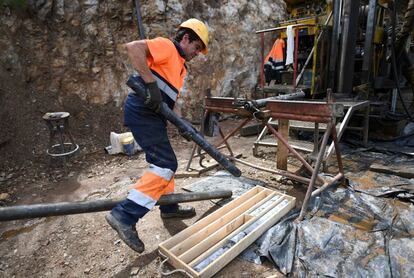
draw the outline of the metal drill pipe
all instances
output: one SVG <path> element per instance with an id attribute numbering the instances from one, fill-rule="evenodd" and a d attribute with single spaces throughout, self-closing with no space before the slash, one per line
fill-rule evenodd
<path id="1" fill-rule="evenodd" d="M 322 140 L 320 151 L 317 158 L 314 169 L 312 173 L 311 180 L 308 186 L 307 192 L 306 193 L 300 213 L 300 214 L 297 219 L 298 221 L 302 221 L 306 213 L 308 205 L 309 200 L 311 197 L 314 185 L 318 176 L 319 169 L 322 163 L 326 148 L 327 143 L 329 138 L 332 131 L 335 127 L 331 121 L 328 125 Z M 336 176 L 340 176 L 342 174 L 340 174 Z"/>
<path id="2" fill-rule="evenodd" d="M 97 212 L 110 210 L 123 200 L 121 199 L 101 199 L 97 200 L 76 202 L 67 202 L 43 204 L 25 205 L 6 207 L 0 208 L 0 221 L 5 221 L 43 217 L 66 215 Z M 174 193 L 161 196 L 156 205 L 166 205 L 180 203 L 197 201 L 215 199 L 230 198 L 232 195 L 232 191 L 211 191 L 213 192 L 191 193 Z"/>
<path id="3" fill-rule="evenodd" d="M 306 95 L 305 94 L 302 90 L 299 90 L 294 93 L 287 94 L 270 97 L 262 99 L 245 101 L 244 105 L 243 106 L 246 110 L 250 111 L 255 109 L 259 109 L 265 107 L 269 101 L 276 100 L 290 100 L 302 98 Z"/>
<path id="4" fill-rule="evenodd" d="M 160 109 L 159 113 L 163 116 L 174 125 L 176 126 L 182 136 L 189 140 L 193 141 L 198 145 L 205 151 L 222 166 L 234 176 L 239 177 L 241 176 L 241 171 L 222 154 L 213 146 L 203 138 L 203 136 L 196 131 L 189 123 L 183 120 L 179 117 L 163 102 L 161 102 Z M 146 100 L 147 93 L 144 84 L 140 81 L 140 77 L 137 75 L 131 75 L 128 80 L 127 84 L 136 94 Z"/>

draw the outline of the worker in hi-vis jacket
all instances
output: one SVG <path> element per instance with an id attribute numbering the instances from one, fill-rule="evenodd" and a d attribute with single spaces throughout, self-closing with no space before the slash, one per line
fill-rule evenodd
<path id="1" fill-rule="evenodd" d="M 177 168 L 177 160 L 168 138 L 165 118 L 157 113 L 162 100 L 172 109 L 179 95 L 187 72 L 185 63 L 191 60 L 200 53 L 207 54 L 208 50 L 208 28 L 204 23 L 193 18 L 182 23 L 179 27 L 174 38 L 170 39 L 159 37 L 154 39 L 133 41 L 122 46 L 147 89 L 147 96 L 145 100 L 134 93 L 129 93 L 124 108 L 124 123 L 131 131 L 135 140 L 142 148 L 145 153 L 149 167 L 129 192 L 127 199 L 121 202 L 106 215 L 106 219 L 112 228 L 116 230 L 121 239 L 132 249 L 140 253 L 144 251 L 144 244 L 140 239 L 136 230 L 137 221 L 154 207 L 160 196 L 174 191 L 174 174 Z M 188 218 L 195 216 L 195 209 L 191 207 L 185 207 L 175 204 L 160 206 L 161 218 Z"/>
<path id="2" fill-rule="evenodd" d="M 282 80 L 281 77 L 281 72 L 284 68 L 284 52 L 285 44 L 284 39 L 280 38 L 280 34 L 279 34 L 271 50 L 265 59 L 264 69 L 265 71 L 265 77 L 266 83 L 270 83 L 271 80 L 276 80 L 276 83 L 280 84 Z"/>

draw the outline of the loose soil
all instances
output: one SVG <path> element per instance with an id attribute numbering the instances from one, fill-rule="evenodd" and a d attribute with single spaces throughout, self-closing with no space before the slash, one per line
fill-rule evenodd
<path id="1" fill-rule="evenodd" d="M 219 207 L 209 200 L 191 203 L 197 209 L 197 214 L 194 218 L 186 220 L 162 220 L 159 215 L 159 209 L 155 208 L 139 222 L 137 229 L 146 246 L 144 254 L 137 254 L 120 241 L 115 232 L 109 227 L 104 219 L 105 212 L 5 222 L 0 223 L 0 252 L 2 259 L 0 263 L 0 275 L 6 277 L 160 277 L 159 270 L 162 258 L 157 251 L 158 244 L 189 226 Z M 139 153 L 130 158 L 124 155 L 108 155 L 103 151 L 104 143 L 97 143 L 95 149 L 83 149 L 64 163 L 58 159 L 52 159 L 43 153 L 42 159 L 27 166 L 16 166 L 8 168 L 2 175 L 1 185 L 3 196 L 2 205 L 14 205 L 109 198 L 118 198 L 126 196 L 128 188 L 140 177 L 147 166 L 144 154 Z M 216 275 L 219 277 L 267 277 L 273 275 L 282 276 L 268 261 L 261 265 L 256 265 L 237 258 Z M 236 137 L 230 140 L 235 153 L 242 153 L 248 160 L 270 168 L 275 152 L 265 152 L 261 158 L 254 158 L 250 152 L 255 136 L 246 138 Z M 292 184 L 278 182 L 277 178 L 267 173 L 240 166 L 244 176 L 265 181 L 269 186 L 284 192 L 291 190 L 296 191 L 303 195 L 304 189 L 293 189 Z M 170 138 L 177 155 L 181 169 L 186 165 L 193 145 L 181 138 L 174 129 L 169 127 Z M 176 191 L 182 192 L 181 188 L 214 173 L 214 169 L 198 178 L 180 178 L 176 180 Z M 240 121 L 232 119 L 225 122 L 225 130 L 235 126 Z M 184 277 L 179 272 L 170 277 Z M 167 271 L 172 269 L 167 265 Z M 78 136 L 77 140 L 84 141 Z M 105 141 L 109 141 L 109 134 Z"/>

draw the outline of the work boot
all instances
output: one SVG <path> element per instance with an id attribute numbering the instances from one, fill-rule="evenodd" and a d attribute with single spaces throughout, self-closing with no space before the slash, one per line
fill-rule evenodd
<path id="1" fill-rule="evenodd" d="M 134 225 L 127 225 L 121 222 L 117 219 L 110 213 L 105 216 L 105 218 L 108 223 L 118 234 L 122 241 L 130 247 L 130 248 L 139 253 L 143 252 L 145 248 L 144 243 L 139 239 L 138 234 L 136 230 Z"/>
<path id="2" fill-rule="evenodd" d="M 195 216 L 196 214 L 194 207 L 188 206 L 180 206 L 176 204 L 172 205 L 166 205 L 160 206 L 161 214 L 161 219 L 180 218 L 190 218 Z"/>

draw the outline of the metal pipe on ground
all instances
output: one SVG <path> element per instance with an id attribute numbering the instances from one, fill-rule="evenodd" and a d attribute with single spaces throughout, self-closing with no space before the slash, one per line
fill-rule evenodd
<path id="1" fill-rule="evenodd" d="M 66 202 L 42 204 L 25 205 L 6 207 L 0 208 L 0 221 L 8 221 L 12 220 L 36 218 L 42 217 L 57 216 L 75 214 L 98 212 L 110 210 L 124 199 L 101 199 L 99 200 L 72 202 Z M 232 195 L 232 191 L 226 191 L 217 191 L 197 193 L 174 193 L 161 196 L 156 205 L 164 205 L 180 203 L 215 199 L 230 198 Z"/>

